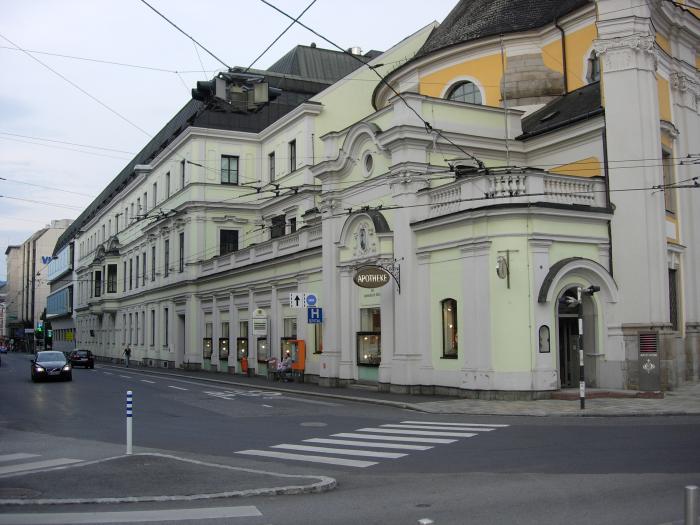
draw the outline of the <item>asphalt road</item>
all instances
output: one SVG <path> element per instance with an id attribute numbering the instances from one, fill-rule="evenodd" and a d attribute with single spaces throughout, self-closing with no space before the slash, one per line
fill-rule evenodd
<path id="1" fill-rule="evenodd" d="M 125 391 L 134 391 L 134 451 L 159 451 L 230 465 L 291 474 L 321 474 L 338 479 L 338 489 L 324 494 L 267 497 L 204 503 L 169 503 L 167 509 L 212 509 L 227 505 L 253 505 L 260 516 L 186 520 L 184 510 L 173 523 L 237 523 L 248 524 L 313 523 L 414 523 L 427 518 L 437 523 L 523 524 L 606 523 L 664 524 L 682 519 L 684 485 L 700 483 L 700 417 L 623 418 L 558 418 L 498 417 L 424 414 L 395 408 L 242 388 L 230 388 L 195 380 L 154 375 L 143 369 L 125 369 L 97 364 L 95 370 L 75 369 L 73 382 L 32 384 L 29 380 L 29 357 L 25 354 L 4 355 L 0 375 L 0 454 L 26 452 L 88 460 L 121 455 L 125 449 Z M 416 434 L 403 450 L 375 448 L 375 452 L 395 454 L 391 457 L 343 456 L 349 464 L 331 464 L 297 459 L 300 454 L 314 458 L 336 456 L 315 449 L 345 447 L 337 441 L 351 441 L 358 432 L 389 436 L 397 428 L 441 425 L 459 427 L 470 424 L 484 427 L 470 436 L 440 437 Z M 143 512 L 160 508 L 154 504 L 119 504 L 119 510 L 134 512 L 134 522 L 147 517 Z M 51 507 L 51 512 L 112 512 L 116 506 Z M 450 442 L 420 442 L 414 439 L 443 439 Z M 22 508 L 24 512 L 47 509 Z M 10 509 L 0 507 L 0 515 Z"/>

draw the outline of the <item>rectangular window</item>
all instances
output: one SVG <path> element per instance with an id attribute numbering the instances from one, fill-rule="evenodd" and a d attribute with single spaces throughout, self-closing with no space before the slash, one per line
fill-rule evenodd
<path id="1" fill-rule="evenodd" d="M 239 158 L 236 156 L 232 156 L 222 155 L 221 160 L 221 184 L 238 184 L 239 168 Z"/>
<path id="2" fill-rule="evenodd" d="M 165 178 L 165 198 L 168 198 L 170 195 L 170 187 L 171 189 L 170 182 L 170 172 L 167 172 Z"/>
<path id="3" fill-rule="evenodd" d="M 103 224 L 101 228 L 102 240 L 103 243 L 106 239 L 106 228 L 104 224 Z"/>
<path id="4" fill-rule="evenodd" d="M 164 346 L 168 347 L 169 343 L 169 310 L 168 308 L 164 308 Z"/>
<path id="5" fill-rule="evenodd" d="M 169 273 L 169 240 L 165 240 L 164 243 L 164 268 L 163 272 L 165 277 L 168 277 Z"/>
<path id="6" fill-rule="evenodd" d="M 281 215 L 272 218 L 271 223 L 271 239 L 281 237 L 285 235 L 285 215 Z"/>
<path id="7" fill-rule="evenodd" d="M 129 317 L 128 336 L 128 344 L 130 345 L 132 344 L 132 340 L 133 320 L 133 314 L 129 312 Z"/>
<path id="8" fill-rule="evenodd" d="M 107 293 L 117 293 L 117 264 L 109 264 L 107 267 Z"/>
<path id="9" fill-rule="evenodd" d="M 185 238 L 184 240 L 185 235 L 184 232 L 180 232 L 179 235 L 179 272 L 183 272 L 184 270 L 184 255 L 185 251 L 184 246 Z"/>
<path id="10" fill-rule="evenodd" d="M 220 230 L 220 255 L 224 255 L 230 253 L 232 253 L 238 250 L 238 230 Z"/>
<path id="11" fill-rule="evenodd" d="M 289 141 L 289 167 L 291 173 L 297 169 L 296 154 L 296 140 Z"/>
<path id="12" fill-rule="evenodd" d="M 142 330 L 140 340 L 140 344 L 143 345 L 145 344 L 145 340 L 146 322 L 145 315 L 146 317 L 145 311 L 141 311 L 141 322 Z"/>
<path id="13" fill-rule="evenodd" d="M 157 183 L 153 183 L 153 187 L 152 191 L 153 195 L 152 202 L 152 208 L 156 207 L 157 203 Z"/>
<path id="14" fill-rule="evenodd" d="M 127 288 L 127 263 L 125 260 L 123 263 L 123 292 L 125 292 Z"/>
<path id="15" fill-rule="evenodd" d="M 138 345 L 139 343 L 139 314 L 137 311 L 134 315 L 134 344 Z"/>
<path id="16" fill-rule="evenodd" d="M 677 331 L 679 327 L 678 302 L 678 293 L 677 270 L 670 269 L 668 270 L 669 290 L 670 322 L 673 330 Z"/>
<path id="17" fill-rule="evenodd" d="M 123 314 L 122 333 L 122 344 L 126 344 L 127 325 L 126 324 L 126 314 Z"/>
<path id="18" fill-rule="evenodd" d="M 133 286 L 133 260 L 131 257 L 129 260 L 129 290 L 132 290 Z"/>
<path id="19" fill-rule="evenodd" d="M 139 288 L 139 255 L 136 255 L 135 266 L 135 288 Z"/>
<path id="20" fill-rule="evenodd" d="M 112 233 L 112 221 L 110 218 L 108 221 L 108 231 L 107 233 L 108 237 L 111 237 Z"/>
<path id="21" fill-rule="evenodd" d="M 151 281 L 155 281 L 156 275 L 156 246 L 152 246 L 151 253 Z"/>
<path id="22" fill-rule="evenodd" d="M 295 339 L 297 336 L 297 317 L 285 317 L 283 321 L 283 336 L 287 338 Z"/>
<path id="23" fill-rule="evenodd" d="M 457 358 L 458 354 L 457 321 L 457 304 L 456 300 L 450 298 L 441 301 L 442 316 L 443 350 L 443 358 Z"/>
<path id="24" fill-rule="evenodd" d="M 319 323 L 314 325 L 314 340 L 315 344 L 314 353 L 319 354 L 323 352 L 323 335 L 322 324 Z"/>
<path id="25" fill-rule="evenodd" d="M 291 233 L 295 233 L 297 228 L 297 221 L 296 217 L 294 217 L 289 219 L 289 232 Z"/>
<path id="26" fill-rule="evenodd" d="M 664 196 L 666 212 L 676 213 L 677 209 L 676 194 L 676 190 L 672 187 L 675 183 L 674 171 L 672 159 L 670 153 L 664 150 L 662 153 L 663 175 Z"/>
<path id="27" fill-rule="evenodd" d="M 180 189 L 183 189 L 185 186 L 185 181 L 186 165 L 186 161 L 187 160 L 183 159 L 180 164 Z"/>
<path id="28" fill-rule="evenodd" d="M 138 215 L 140 215 L 142 214 L 141 203 L 141 197 L 137 198 L 137 203 L 136 210 Z"/>
<path id="29" fill-rule="evenodd" d="M 211 359 L 212 353 L 213 323 L 205 323 L 205 336 L 203 339 L 203 359 Z"/>
<path id="30" fill-rule="evenodd" d="M 147 212 L 148 208 L 147 192 L 144 192 L 143 197 L 143 210 L 144 214 Z"/>
<path id="31" fill-rule="evenodd" d="M 145 250 L 142 254 L 142 286 L 145 286 L 146 281 L 147 265 L 146 257 L 146 253 Z"/>
<path id="32" fill-rule="evenodd" d="M 357 340 L 356 344 L 358 365 L 377 366 L 381 363 L 381 310 L 378 308 L 362 308 L 360 311 L 360 331 L 356 333 Z"/>
<path id="33" fill-rule="evenodd" d="M 94 295 L 95 297 L 99 297 L 101 296 L 102 284 L 102 278 L 101 280 L 102 272 L 100 271 L 95 271 L 94 274 Z"/>
<path id="34" fill-rule="evenodd" d="M 275 152 L 271 152 L 268 157 L 269 161 L 269 181 L 272 182 L 275 180 Z"/>
<path id="35" fill-rule="evenodd" d="M 150 346 L 155 346 L 156 319 L 155 310 L 151 310 L 151 320 L 150 341 Z"/>
<path id="36" fill-rule="evenodd" d="M 228 360 L 229 356 L 229 322 L 221 322 L 221 334 L 219 340 L 219 360 Z"/>

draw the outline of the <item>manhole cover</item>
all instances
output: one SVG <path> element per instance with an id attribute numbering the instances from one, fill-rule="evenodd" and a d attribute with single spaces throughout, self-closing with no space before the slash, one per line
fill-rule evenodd
<path id="1" fill-rule="evenodd" d="M 24 488 L 20 488 L 8 487 L 4 488 L 0 487 L 0 499 L 15 499 L 34 498 L 40 496 L 41 492 L 35 490 Z"/>
<path id="2" fill-rule="evenodd" d="M 300 424 L 300 426 L 307 427 L 323 427 L 327 426 L 327 424 L 322 422 L 304 422 Z"/>

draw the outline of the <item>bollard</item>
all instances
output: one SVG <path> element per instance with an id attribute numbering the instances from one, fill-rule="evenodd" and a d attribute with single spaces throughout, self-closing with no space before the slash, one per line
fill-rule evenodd
<path id="1" fill-rule="evenodd" d="M 698 515 L 698 486 L 685 486 L 685 518 L 684 525 L 697 525 L 698 521 L 697 519 Z"/>
<path id="2" fill-rule="evenodd" d="M 126 454 L 131 456 L 132 452 L 132 406 L 133 396 L 132 391 L 128 390 L 126 397 Z"/>

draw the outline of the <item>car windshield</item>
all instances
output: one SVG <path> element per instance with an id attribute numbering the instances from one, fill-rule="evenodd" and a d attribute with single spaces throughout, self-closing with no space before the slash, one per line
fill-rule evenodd
<path id="1" fill-rule="evenodd" d="M 81 357 L 86 357 L 88 356 L 88 352 L 86 351 L 76 351 L 77 355 Z"/>
<path id="2" fill-rule="evenodd" d="M 65 357 L 62 352 L 54 351 L 47 351 L 43 352 L 38 352 L 36 360 L 38 362 L 61 361 L 65 361 Z"/>

